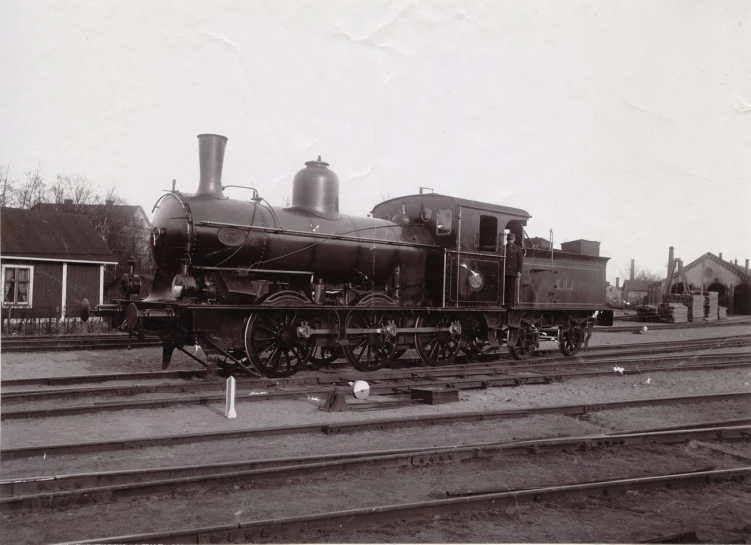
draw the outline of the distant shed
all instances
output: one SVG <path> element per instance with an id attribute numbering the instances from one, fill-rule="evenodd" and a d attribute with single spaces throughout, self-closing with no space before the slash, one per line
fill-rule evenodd
<path id="1" fill-rule="evenodd" d="M 12 317 L 63 317 L 77 314 L 76 310 L 82 299 L 88 299 L 92 304 L 103 303 L 104 271 L 106 265 L 116 265 L 117 261 L 112 252 L 85 216 L 48 211 L 1 208 L 0 263 L 2 270 L 3 295 L 2 300 L 3 314 L 11 313 Z"/>

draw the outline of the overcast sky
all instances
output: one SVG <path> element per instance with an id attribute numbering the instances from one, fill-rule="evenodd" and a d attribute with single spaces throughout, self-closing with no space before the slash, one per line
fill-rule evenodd
<path id="1" fill-rule="evenodd" d="M 291 180 L 306 160 L 322 155 L 341 180 L 341 212 L 365 216 L 377 202 L 430 187 L 441 193 L 521 208 L 533 215 L 526 232 L 547 238 L 552 227 L 557 243 L 580 238 L 601 241 L 602 254 L 612 257 L 607 278 L 613 282 L 633 257 L 639 266 L 663 273 L 670 244 L 687 263 L 708 250 L 743 264 L 751 250 L 751 0 L 558 1 L 233 1 L 0 1 L 0 161 L 17 179 L 39 163 L 49 182 L 58 174 L 83 174 L 104 190 L 113 185 L 129 203 L 142 205 L 147 212 L 174 177 L 182 191 L 194 191 L 198 181 L 197 134 L 209 132 L 228 136 L 223 182 L 255 186 L 270 202 L 281 205 L 291 193 Z M 227 190 L 230 197 L 247 198 L 240 190 Z"/>

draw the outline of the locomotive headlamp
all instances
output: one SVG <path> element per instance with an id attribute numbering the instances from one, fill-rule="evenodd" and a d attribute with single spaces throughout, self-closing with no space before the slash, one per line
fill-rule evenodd
<path id="1" fill-rule="evenodd" d="M 479 272 L 471 271 L 470 269 L 468 280 L 469 287 L 473 290 L 481 290 L 484 284 L 484 280 L 482 276 Z"/>
<path id="2" fill-rule="evenodd" d="M 190 276 L 182 274 L 177 274 L 173 279 L 171 288 L 173 296 L 178 299 L 185 296 L 191 295 L 197 291 L 197 285 L 195 279 Z"/>

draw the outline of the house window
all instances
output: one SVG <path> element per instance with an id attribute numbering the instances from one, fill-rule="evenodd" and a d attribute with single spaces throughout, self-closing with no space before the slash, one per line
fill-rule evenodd
<path id="1" fill-rule="evenodd" d="M 33 266 L 10 266 L 4 265 L 2 269 L 3 293 L 3 306 L 18 306 L 31 307 L 33 296 Z"/>
<path id="2" fill-rule="evenodd" d="M 496 252 L 497 246 L 498 221 L 496 217 L 481 215 L 479 225 L 479 238 L 478 245 L 480 251 L 491 252 Z"/>

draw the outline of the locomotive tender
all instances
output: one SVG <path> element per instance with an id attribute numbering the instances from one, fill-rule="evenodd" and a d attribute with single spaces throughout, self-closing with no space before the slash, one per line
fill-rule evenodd
<path id="1" fill-rule="evenodd" d="M 184 348 L 200 344 L 208 359 L 204 363 L 211 371 L 219 361 L 269 377 L 289 376 L 304 367 L 314 352 L 332 357 L 341 352 L 357 370 L 374 370 L 387 365 L 409 348 L 415 348 L 423 361 L 431 366 L 452 362 L 460 348 L 469 356 L 505 345 L 516 359 L 527 358 L 539 344 L 541 334 L 553 334 L 564 355 L 573 355 L 587 342 L 594 322 L 612 326 L 612 312 L 604 306 L 606 258 L 548 249 L 526 248 L 523 271 L 516 287 L 516 301 L 504 301 L 504 233 L 513 232 L 522 245 L 529 214 L 523 210 L 435 194 L 408 195 L 377 204 L 368 218 L 339 213 L 337 176 L 321 159 L 307 162 L 294 178 L 291 207 L 272 207 L 252 187 L 249 201 L 225 198 L 221 175 L 227 137 L 205 134 L 199 136 L 200 181 L 196 194 L 186 194 L 173 189 L 156 201 L 151 244 L 157 268 L 149 296 L 139 300 L 140 279 L 133 269 L 122 278 L 123 299 L 95 307 L 94 314 L 107 316 L 133 335 L 156 334 L 163 340 L 163 367 L 167 368 L 175 348 L 198 360 Z M 81 317 L 89 317 L 87 303 Z"/>

